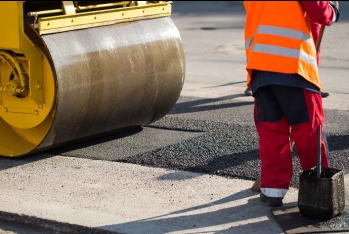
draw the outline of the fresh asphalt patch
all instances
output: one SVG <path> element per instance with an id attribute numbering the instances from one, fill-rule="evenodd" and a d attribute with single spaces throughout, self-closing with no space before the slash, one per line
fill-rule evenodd
<path id="1" fill-rule="evenodd" d="M 171 145 L 203 134 L 201 131 L 184 131 L 181 129 L 171 129 L 152 127 L 144 127 L 142 128 L 138 127 L 127 131 L 111 134 L 77 143 L 50 151 L 50 153 L 57 154 L 64 156 L 71 156 L 83 158 L 108 160 L 111 161 L 121 161 L 131 156 L 141 154 Z"/>
<path id="2" fill-rule="evenodd" d="M 147 126 L 86 141 L 51 151 L 51 153 L 66 156 L 131 163 L 148 166 L 212 174 L 234 178 L 253 180 L 259 178 L 260 164 L 258 146 L 258 138 L 254 124 L 252 114 L 253 106 L 252 102 L 239 102 L 229 97 L 213 99 L 202 99 L 190 97 L 181 97 L 176 105 L 167 116 Z M 349 169 L 349 125 L 349 115 L 348 111 L 332 110 L 325 110 L 327 139 L 330 151 L 330 159 L 331 167 L 340 169 L 347 173 Z M 300 168 L 296 150 L 294 147 L 293 163 L 294 175 L 290 186 L 298 187 L 298 176 Z"/>

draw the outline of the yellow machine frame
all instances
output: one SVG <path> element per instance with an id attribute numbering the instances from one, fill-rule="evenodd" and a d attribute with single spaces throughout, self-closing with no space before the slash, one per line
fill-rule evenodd
<path id="1" fill-rule="evenodd" d="M 36 17 L 40 15 L 64 11 L 65 15 L 56 16 L 40 18 L 38 21 L 39 34 L 44 34 L 79 29 L 96 26 L 112 24 L 120 22 L 144 19 L 145 18 L 155 18 L 167 16 L 171 14 L 171 2 L 160 1 L 156 3 L 149 4 L 145 1 L 126 1 L 122 2 L 81 7 L 74 7 L 73 2 L 71 1 L 63 1 L 63 9 L 62 9 L 32 13 L 32 15 Z M 88 12 L 78 13 L 77 10 L 96 10 L 105 7 L 112 7 L 115 6 L 124 6 L 122 7 L 105 10 L 101 10 Z"/>
<path id="2" fill-rule="evenodd" d="M 10 65 L 5 67 L 0 64 L 0 116 L 13 126 L 19 128 L 29 129 L 42 123 L 49 114 L 54 105 L 55 85 L 51 83 L 54 79 L 52 71 L 48 71 L 45 67 L 49 66 L 49 58 L 35 45 L 24 31 L 24 16 L 23 1 L 6 1 L 1 2 L 0 15 L 0 22 L 2 22 L 0 29 L 0 63 Z M 148 2 L 146 1 L 126 1 L 88 6 L 74 6 L 73 1 L 62 1 L 62 8 L 51 10 L 33 12 L 29 12 L 28 15 L 33 17 L 33 26 L 39 35 L 54 33 L 112 24 L 120 22 L 132 21 L 150 18 L 155 18 L 169 16 L 171 13 L 171 2 L 167 1 Z M 9 73 L 11 68 L 14 78 L 5 82 L 5 84 L 1 82 L 1 76 Z M 6 113 L 26 114 L 26 121 L 21 117 L 11 116 Z M 21 95 L 31 97 L 30 98 L 19 98 Z M 54 16 L 44 17 L 53 14 L 59 14 Z"/>
<path id="3" fill-rule="evenodd" d="M 2 22 L 2 26 L 0 28 L 0 51 L 0 58 L 2 62 L 10 64 L 14 69 L 16 75 L 20 81 L 20 84 L 15 87 L 7 85 L 8 86 L 0 86 L 0 92 L 6 92 L 14 96 L 24 91 L 29 86 L 30 94 L 31 98 L 35 101 L 39 109 L 44 102 L 42 91 L 42 69 L 41 65 L 42 55 L 38 49 L 26 35 L 24 32 L 23 2 L 9 1 L 7 2 L 2 2 L 2 6 L 0 9 L 0 22 Z M 21 69 L 21 65 L 16 57 L 7 52 L 11 51 L 17 54 L 25 55 L 28 61 L 29 70 L 26 72 L 29 77 L 29 84 L 25 77 L 23 69 Z M 2 103 L 2 99 L 0 94 L 0 106 Z"/>

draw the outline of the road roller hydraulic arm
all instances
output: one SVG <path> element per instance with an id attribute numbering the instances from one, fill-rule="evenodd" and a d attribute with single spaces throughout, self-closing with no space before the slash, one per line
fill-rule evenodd
<path id="1" fill-rule="evenodd" d="M 41 64 L 41 58 L 42 56 L 40 52 L 31 41 L 24 32 L 23 2 L 7 1 L 1 2 L 0 13 L 0 20 L 1 24 L 0 31 L 0 59 L 2 63 L 6 63 L 11 66 L 14 76 L 7 84 L 0 84 L 0 91 L 8 95 L 15 96 L 30 90 L 30 95 L 37 105 L 38 108 L 43 106 L 43 96 L 41 87 L 42 83 Z M 18 55 L 24 55 L 28 63 L 28 71 L 25 72 L 17 56 Z M 28 77 L 31 79 L 29 83 Z M 0 103 L 1 101 L 1 95 L 0 97 Z"/>

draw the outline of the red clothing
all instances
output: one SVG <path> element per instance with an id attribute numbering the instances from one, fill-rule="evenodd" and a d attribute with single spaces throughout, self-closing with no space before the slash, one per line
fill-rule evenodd
<path id="1" fill-rule="evenodd" d="M 321 24 L 313 22 L 314 21 L 310 21 L 312 33 L 315 45 L 316 45 L 320 32 Z M 320 47 L 319 47 L 317 55 L 317 62 L 319 68 L 320 56 Z"/>
<path id="2" fill-rule="evenodd" d="M 311 20 L 312 21 L 319 24 L 328 26 L 332 24 L 333 18 L 335 15 L 333 9 L 329 3 L 329 1 L 299 1 L 300 5 L 301 4 Z"/>
<path id="3" fill-rule="evenodd" d="M 309 16 L 311 24 L 311 28 L 315 46 L 318 39 L 320 32 L 321 25 L 325 25 L 327 26 L 331 25 L 331 24 L 335 15 L 332 8 L 329 3 L 329 1 L 299 1 L 299 2 L 303 7 L 306 12 Z M 320 48 L 317 55 L 317 61 L 319 67 L 320 53 Z"/>
<path id="4" fill-rule="evenodd" d="M 317 129 L 320 124 L 324 130 L 324 111 L 323 111 L 321 94 L 304 89 L 285 85 L 281 85 L 274 90 L 272 85 L 267 85 L 259 88 L 255 94 L 254 117 L 257 130 L 259 137 L 259 151 L 262 164 L 261 173 L 261 188 L 264 195 L 271 197 L 283 197 L 289 186 L 293 171 L 292 166 L 292 155 L 290 145 L 290 126 L 291 128 L 291 134 L 296 144 L 301 166 L 303 170 L 312 168 L 316 165 L 317 145 Z M 331 25 L 336 14 L 328 1 L 298 1 L 302 6 L 309 17 L 311 21 L 311 28 L 315 45 L 318 38 L 321 25 Z M 323 135 L 321 140 L 322 156 L 322 166 L 329 167 L 328 156 L 328 149 L 325 135 Z M 296 118 L 304 115 L 308 116 L 308 120 Z M 303 101 L 302 105 L 297 105 L 299 101 Z M 319 64 L 319 53 L 316 60 Z"/>
<path id="5" fill-rule="evenodd" d="M 265 192 L 274 189 L 288 189 L 289 187 L 293 172 L 292 163 L 292 154 L 290 144 L 290 123 L 287 121 L 294 121 L 301 122 L 291 126 L 292 128 L 291 135 L 295 142 L 302 170 L 306 170 L 316 166 L 317 156 L 317 126 L 322 125 L 322 130 L 324 130 L 324 112 L 322 106 L 322 99 L 321 94 L 304 89 L 303 93 L 295 91 L 295 87 L 284 86 L 283 90 L 276 92 L 281 87 L 276 87 L 273 91 L 273 86 L 267 86 L 260 88 L 255 97 L 254 114 L 255 126 L 260 137 L 259 142 L 259 146 L 260 158 L 262 163 L 261 172 L 261 188 L 266 188 Z M 321 141 L 321 154 L 323 167 L 329 167 L 328 155 L 326 137 L 322 134 Z M 303 121 L 296 119 L 304 115 L 304 107 L 306 110 L 305 115 L 308 114 L 309 121 Z M 305 105 L 298 105 L 299 99 L 303 100 Z M 289 101 L 297 98 L 297 102 L 291 101 Z M 276 122 L 277 116 L 282 116 Z M 288 104 L 292 102 L 297 105 Z M 296 115 L 292 113 L 301 113 Z M 275 195 L 274 197 L 283 197 Z M 269 107 L 273 107 L 272 111 Z"/>

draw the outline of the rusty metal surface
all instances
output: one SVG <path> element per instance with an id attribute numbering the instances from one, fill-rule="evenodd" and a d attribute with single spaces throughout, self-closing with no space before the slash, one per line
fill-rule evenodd
<path id="1" fill-rule="evenodd" d="M 317 170 L 306 170 L 301 173 L 299 177 L 299 191 L 298 204 L 301 214 L 309 216 L 319 218 L 332 218 L 342 212 L 345 206 L 345 189 L 344 176 L 343 171 L 335 168 L 322 168 L 321 178 L 317 178 Z"/>
<path id="2" fill-rule="evenodd" d="M 179 33 L 170 17 L 161 18 L 73 31 L 42 36 L 51 55 L 56 72 L 57 80 L 57 105 L 56 112 L 52 126 L 47 136 L 37 150 L 51 148 L 70 141 L 128 127 L 145 125 L 159 119 L 168 113 L 178 99 L 183 86 L 185 71 L 185 57 Z"/>

